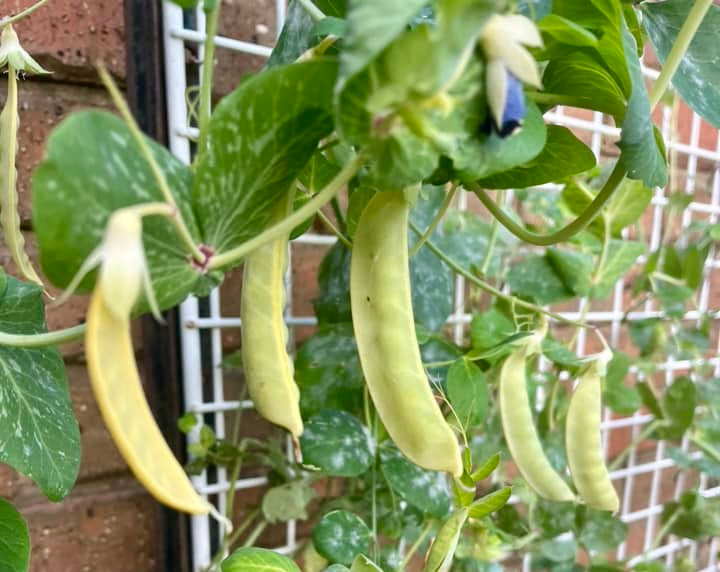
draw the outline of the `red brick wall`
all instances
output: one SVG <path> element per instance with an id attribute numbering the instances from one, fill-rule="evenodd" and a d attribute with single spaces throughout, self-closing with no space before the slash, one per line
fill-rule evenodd
<path id="1" fill-rule="evenodd" d="M 64 346 L 73 405 L 80 424 L 83 452 L 79 479 L 76 487 L 62 503 L 49 503 L 31 482 L 5 466 L 0 466 L 0 495 L 15 504 L 28 521 L 33 545 L 31 571 L 36 572 L 142 572 L 160 570 L 158 506 L 134 480 L 120 456 L 102 422 L 90 388 L 80 343 Z M 29 78 L 20 84 L 19 194 L 21 215 L 31 255 L 38 269 L 35 243 L 30 226 L 30 173 L 42 156 L 47 136 L 61 120 L 74 111 L 88 107 L 112 107 L 107 96 L 99 85 L 92 64 L 101 58 L 119 80 L 125 77 L 124 0 L 54 0 L 15 26 L 22 44 L 53 75 L 42 78 Z M 79 324 L 84 317 L 85 299 L 76 298 L 61 307 L 48 309 L 49 328 L 54 329 Z M 31 4 L 31 0 L 4 0 L 0 6 L 0 17 L 15 13 Z M 15 272 L 6 250 L 0 243 L 0 263 L 10 273 Z M 3 78 L 0 82 L 0 104 L 5 101 L 6 83 Z"/>

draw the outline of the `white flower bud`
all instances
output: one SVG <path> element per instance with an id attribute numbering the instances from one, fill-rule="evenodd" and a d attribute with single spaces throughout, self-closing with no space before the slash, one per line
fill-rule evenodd
<path id="1" fill-rule="evenodd" d="M 45 74 L 50 73 L 39 65 L 21 46 L 17 35 L 11 25 L 6 25 L 2 30 L 0 37 L 0 70 L 8 66 L 16 72 L 23 72 L 27 74 Z"/>

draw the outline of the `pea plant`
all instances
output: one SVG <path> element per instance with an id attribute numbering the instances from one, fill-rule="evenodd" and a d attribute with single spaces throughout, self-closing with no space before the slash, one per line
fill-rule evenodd
<path id="1" fill-rule="evenodd" d="M 641 217 L 657 188 L 670 184 L 667 217 L 677 218 L 692 197 L 674 190 L 676 164 L 651 116 L 672 81 L 677 95 L 713 126 L 720 127 L 719 7 L 710 0 L 649 2 L 545 0 L 291 0 L 284 29 L 265 69 L 245 79 L 212 110 L 212 65 L 204 65 L 200 90 L 188 95 L 197 132 L 195 161 L 187 166 L 142 134 L 102 63 L 97 68 L 120 113 L 78 111 L 55 128 L 32 178 L 33 219 L 43 276 L 65 294 L 51 302 L 25 251 L 17 211 L 16 179 L 19 77 L 45 72 L 22 47 L 12 25 L 47 2 L 1 20 L 0 67 L 7 68 L 7 95 L 0 119 L 0 206 L 3 237 L 19 277 L 0 271 L 0 460 L 31 478 L 51 501 L 68 495 L 79 472 L 80 441 L 58 345 L 83 337 L 93 390 L 107 427 L 136 477 L 159 502 L 189 514 L 213 514 L 223 526 L 218 550 L 207 570 L 402 571 L 497 571 L 529 554 L 533 570 L 664 571 L 660 562 L 610 561 L 608 554 L 628 536 L 610 472 L 626 463 L 631 446 L 604 465 L 600 429 L 602 404 L 621 416 L 643 409 L 654 417 L 636 440 L 666 440 L 672 460 L 692 479 L 720 479 L 720 383 L 708 366 L 714 312 L 707 312 L 691 327 L 681 318 L 696 305 L 706 263 L 720 239 L 718 223 L 696 221 L 662 237 L 656 250 L 646 251 Z M 230 437 L 220 438 L 192 412 L 181 419 L 178 428 L 193 435 L 189 463 L 182 468 L 165 441 L 145 400 L 132 346 L 130 320 L 151 311 L 157 318 L 191 294 L 205 296 L 242 264 L 242 347 L 226 359 L 226 368 L 242 368 L 245 389 L 259 414 L 278 428 L 265 439 L 243 436 L 239 410 Z M 321 263 L 314 309 L 319 327 L 291 358 L 283 316 L 288 242 L 310 229 L 316 219 L 339 238 Z M 583 317 L 632 269 L 632 306 L 655 301 L 658 315 L 628 324 L 634 355 L 614 349 Z M 720 534 L 720 505 L 695 491 L 664 505 L 654 547 L 670 534 L 699 541 Z M 565 127 L 548 123 L 543 114 L 558 105 L 604 112 L 622 131 L 613 158 L 600 166 L 586 144 Z M 27 571 L 31 543 L 21 514 L 0 499 L 0 568 Z M 255 545 L 269 523 L 311 520 L 311 536 L 294 560 Z M 186 474 L 222 466 L 232 478 L 225 515 L 195 492 Z M 62 303 L 72 293 L 91 294 L 85 324 L 49 333 L 45 326 L 45 305 Z M 271 485 L 257 506 L 245 507 L 238 521 L 234 485 L 246 466 L 265 466 Z M 462 344 L 452 342 L 445 322 L 453 310 L 453 276 L 465 278 L 472 321 Z M 654 375 L 667 356 L 691 362 L 689 374 L 665 386 Z M 206 61 L 211 64 L 221 8 L 217 0 L 201 0 L 207 16 Z M 648 93 L 639 60 L 649 41 L 664 66 Z M 549 308 L 552 304 L 584 299 L 582 316 L 573 321 Z M 571 348 L 582 329 L 596 342 L 597 353 L 580 357 Z M 478 200 L 489 216 L 451 208 L 462 192 Z M 288 433 L 296 446 L 290 461 L 280 445 Z M 624 383 L 632 366 L 641 381 Z M 172 0 L 188 9 L 199 0 Z"/>

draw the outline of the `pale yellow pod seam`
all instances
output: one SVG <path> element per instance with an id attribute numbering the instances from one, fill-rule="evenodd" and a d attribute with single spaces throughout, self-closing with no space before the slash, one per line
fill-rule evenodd
<path id="1" fill-rule="evenodd" d="M 615 512 L 619 509 L 619 498 L 611 480 L 603 458 L 601 432 L 602 388 L 601 379 L 594 363 L 587 372 L 582 375 L 571 398 L 567 416 L 566 431 L 566 446 L 569 466 L 573 481 L 583 501 L 593 509 Z"/>
<path id="2" fill-rule="evenodd" d="M 18 92 L 16 72 L 11 66 L 8 71 L 8 85 L 5 105 L 0 115 L 0 226 L 2 226 L 4 240 L 15 264 L 22 277 L 43 287 L 42 281 L 37 274 L 25 250 L 25 242 L 20 227 L 20 219 L 17 208 L 18 203 L 16 159 L 17 149 L 17 136 L 19 124 L 18 107 Z"/>
<path id="3" fill-rule="evenodd" d="M 296 439 L 303 433 L 303 425 L 299 404 L 300 394 L 294 379 L 294 368 L 292 360 L 287 351 L 288 333 L 283 314 L 286 301 L 284 279 L 287 263 L 288 235 L 264 245 L 252 252 L 245 260 L 241 300 L 242 347 L 241 351 L 243 368 L 248 391 L 258 412 L 269 421 L 287 429 Z M 277 208 L 271 224 L 285 217 L 292 204 L 291 195 Z"/>
<path id="4" fill-rule="evenodd" d="M 350 285 L 353 325 L 363 373 L 378 414 L 390 436 L 402 452 L 417 465 L 433 470 L 446 471 L 458 476 L 462 473 L 462 462 L 457 438 L 445 419 L 434 397 L 424 370 L 417 340 L 411 300 L 407 230 L 409 207 L 401 192 L 379 192 L 370 201 L 361 215 L 354 237 L 351 259 Z"/>
<path id="5" fill-rule="evenodd" d="M 92 296 L 87 317 L 87 328 L 85 342 L 88 368 L 94 394 L 105 422 L 120 452 L 138 480 L 158 501 L 177 510 L 193 514 L 207 514 L 211 509 L 209 503 L 197 494 L 184 471 L 169 447 L 155 421 L 144 394 L 132 347 L 129 318 L 120 318 L 107 308 L 101 293 L 97 288 Z"/>
<path id="6" fill-rule="evenodd" d="M 547 499 L 557 501 L 574 501 L 574 494 L 562 478 L 552 467 L 541 445 L 534 423 L 526 386 L 526 368 L 527 346 L 513 351 L 506 359 L 501 368 L 499 383 L 499 396 L 501 419 L 506 442 L 513 458 L 521 474 L 531 488 L 539 495 Z"/>

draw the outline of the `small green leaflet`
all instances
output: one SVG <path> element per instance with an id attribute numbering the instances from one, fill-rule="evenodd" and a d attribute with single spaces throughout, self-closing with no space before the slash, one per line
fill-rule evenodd
<path id="1" fill-rule="evenodd" d="M 199 157 L 193 188 L 193 204 L 202 228 L 206 244 L 216 252 L 224 252 L 250 239 L 267 226 L 272 205 L 285 195 L 314 152 L 318 142 L 332 131 L 332 94 L 338 65 L 332 60 L 314 60 L 295 64 L 276 66 L 243 82 L 235 91 L 221 101 L 213 113 L 209 135 L 212 145 Z"/>
<path id="2" fill-rule="evenodd" d="M 481 498 L 472 503 L 469 508 L 469 516 L 472 518 L 482 518 L 489 515 L 503 507 L 507 502 L 511 496 L 512 490 L 510 487 L 504 487 Z"/>
<path id="3" fill-rule="evenodd" d="M 290 559 L 271 550 L 253 547 L 245 547 L 237 550 L 222 562 L 221 567 L 222 572 L 301 572 L 300 568 Z"/>
<path id="4" fill-rule="evenodd" d="M 673 77 L 673 85 L 690 107 L 715 127 L 720 129 L 720 43 L 717 38 L 720 27 L 720 6 L 713 4 L 710 8 L 681 62 L 678 70 Z M 643 24 L 663 65 L 691 8 L 695 4 L 694 0 L 669 0 L 655 3 L 644 2 L 639 6 L 643 13 Z"/>
<path id="5" fill-rule="evenodd" d="M 261 507 L 264 518 L 268 523 L 285 522 L 298 519 L 303 520 L 308 519 L 307 505 L 315 497 L 315 492 L 309 483 L 302 481 L 293 481 L 270 488 L 263 496 Z"/>
<path id="6" fill-rule="evenodd" d="M 0 570 L 7 572 L 25 572 L 29 569 L 30 553 L 30 540 L 27 526 L 23 518 L 11 504 L 0 498 Z"/>
<path id="7" fill-rule="evenodd" d="M 618 145 L 621 150 L 621 158 L 628 170 L 628 178 L 642 180 L 647 187 L 664 186 L 667 181 L 667 162 L 663 140 L 652 120 L 650 104 L 637 54 L 637 47 L 633 36 L 626 26 L 623 26 L 623 41 L 628 69 L 632 78 L 633 88 L 629 99 L 626 113 L 621 125 L 622 133 Z"/>
<path id="8" fill-rule="evenodd" d="M 448 397 L 458 418 L 463 431 L 468 431 L 482 423 L 488 410 L 489 402 L 489 391 L 485 374 L 480 368 L 465 358 L 460 358 L 453 363 L 448 372 L 446 381 Z"/>
<path id="9" fill-rule="evenodd" d="M 121 119 L 107 112 L 88 111 L 74 114 L 53 131 L 48 143 L 45 158 L 33 173 L 33 223 L 40 249 L 41 264 L 46 275 L 55 286 L 66 287 L 85 259 L 102 239 L 109 216 L 116 209 L 140 203 L 163 200 L 162 194 L 129 130 Z M 144 245 L 156 296 L 161 309 L 177 305 L 191 292 L 200 293 L 207 290 L 209 280 L 188 263 L 186 251 L 171 223 L 161 217 L 154 216 L 144 219 Z M 199 242 L 200 236 L 190 201 L 192 174 L 189 168 L 171 155 L 166 149 L 148 139 L 151 150 L 170 187 L 191 235 Z M 91 273 L 81 284 L 79 291 L 90 291 L 97 273 Z"/>
<path id="10" fill-rule="evenodd" d="M 29 349 L 0 346 L 0 461 L 6 463 L 32 479 L 50 500 L 58 501 L 67 495 L 75 482 L 80 466 L 80 437 L 78 425 L 72 409 L 64 366 L 60 353 L 56 348 Z M 46 331 L 41 288 L 9 277 L 6 290 L 0 302 L 0 331 L 16 334 L 32 334 Z"/>

